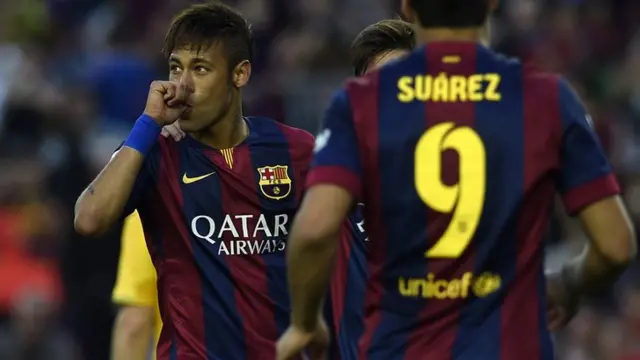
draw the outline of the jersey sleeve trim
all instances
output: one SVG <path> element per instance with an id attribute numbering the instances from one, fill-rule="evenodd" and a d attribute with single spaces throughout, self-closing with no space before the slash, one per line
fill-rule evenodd
<path id="1" fill-rule="evenodd" d="M 620 194 L 620 187 L 614 175 L 612 174 L 607 174 L 574 188 L 570 190 L 562 196 L 567 211 L 570 215 L 574 215 L 586 207 L 598 201 L 608 197 Z"/>
<path id="2" fill-rule="evenodd" d="M 314 185 L 321 184 L 332 184 L 343 188 L 346 190 L 356 198 L 360 198 L 361 194 L 361 186 L 359 176 L 355 173 L 341 166 L 319 166 L 312 169 L 307 177 L 306 186 L 307 189 Z"/>

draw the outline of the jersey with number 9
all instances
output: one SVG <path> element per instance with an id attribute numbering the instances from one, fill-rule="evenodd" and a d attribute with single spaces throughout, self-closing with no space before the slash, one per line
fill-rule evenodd
<path id="1" fill-rule="evenodd" d="M 342 187 L 365 204 L 365 221 L 369 238 L 369 282 L 366 296 L 364 333 L 359 348 L 361 359 L 434 359 L 483 360 L 554 359 L 546 323 L 542 244 L 555 194 L 560 193 L 570 214 L 594 202 L 619 193 L 619 188 L 589 122 L 587 113 L 564 79 L 537 71 L 473 43 L 453 43 L 432 43 L 364 78 L 349 80 L 345 89 L 337 93 L 327 111 L 307 186 L 328 182 Z"/>

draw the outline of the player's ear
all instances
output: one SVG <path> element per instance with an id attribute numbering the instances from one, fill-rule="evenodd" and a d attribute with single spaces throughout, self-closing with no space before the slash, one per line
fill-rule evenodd
<path id="1" fill-rule="evenodd" d="M 251 74 L 251 63 L 247 60 L 243 60 L 235 66 L 231 74 L 232 78 L 232 82 L 236 88 L 241 88 L 247 84 L 250 78 Z"/>
<path id="2" fill-rule="evenodd" d="M 402 0 L 400 10 L 402 19 L 413 23 L 415 19 L 413 10 L 411 6 L 411 0 Z"/>

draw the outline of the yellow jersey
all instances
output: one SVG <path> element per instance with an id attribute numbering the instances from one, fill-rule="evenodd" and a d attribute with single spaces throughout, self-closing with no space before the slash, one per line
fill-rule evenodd
<path id="1" fill-rule="evenodd" d="M 112 294 L 112 298 L 115 303 L 122 305 L 147 306 L 156 308 L 156 318 L 155 345 L 159 337 L 162 324 L 159 313 L 157 293 L 157 279 L 156 272 L 147 248 L 140 218 L 137 212 L 133 212 L 125 221 L 122 236 L 121 250 L 118 268 L 117 280 Z"/>

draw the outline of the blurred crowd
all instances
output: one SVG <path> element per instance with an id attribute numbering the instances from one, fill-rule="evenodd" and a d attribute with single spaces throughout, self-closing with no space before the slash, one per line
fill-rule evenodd
<path id="1" fill-rule="evenodd" d="M 0 359 L 107 360 L 114 309 L 110 299 L 118 261 L 120 228 L 97 239 L 85 239 L 74 233 L 72 223 L 74 201 L 122 140 L 143 108 L 150 81 L 167 76 L 167 65 L 160 52 L 166 27 L 176 11 L 192 2 L 187 0 L 0 0 Z M 636 222 L 640 223 L 640 124 L 640 2 L 636 0 L 504 0 L 492 23 L 494 48 L 566 75 L 581 93 L 592 114 L 597 129 L 625 188 L 625 199 Z M 245 95 L 247 113 L 271 117 L 313 132 L 332 91 L 350 74 L 348 49 L 352 39 L 365 25 L 397 14 L 398 0 L 237 0 L 226 2 L 237 7 L 250 20 L 255 37 L 254 73 Z M 640 360 L 640 276 L 634 268 L 611 290 L 589 300 L 574 322 L 556 338 L 562 360 Z M 566 218 L 559 206 L 549 237 L 549 268 L 580 250 L 585 238 L 574 221 Z"/>

